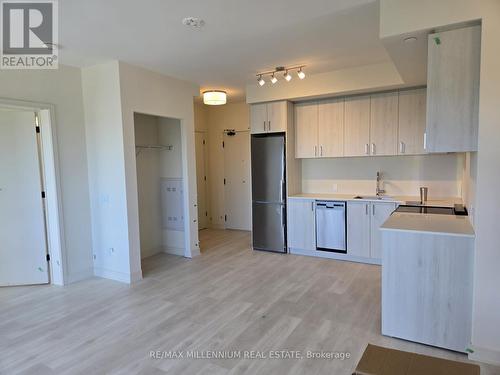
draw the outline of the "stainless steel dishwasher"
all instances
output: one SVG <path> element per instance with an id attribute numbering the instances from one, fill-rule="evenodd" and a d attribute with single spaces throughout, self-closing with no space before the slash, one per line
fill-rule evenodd
<path id="1" fill-rule="evenodd" d="M 345 253 L 347 252 L 346 241 L 346 202 L 340 201 L 316 201 L 316 246 L 317 250 Z"/>

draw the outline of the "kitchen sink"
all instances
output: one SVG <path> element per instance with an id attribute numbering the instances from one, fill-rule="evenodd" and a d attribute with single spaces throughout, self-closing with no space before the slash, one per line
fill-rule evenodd
<path id="1" fill-rule="evenodd" d="M 390 196 L 378 196 L 375 195 L 371 196 L 355 196 L 354 199 L 369 200 L 390 200 L 390 201 L 394 200 L 394 198 Z"/>

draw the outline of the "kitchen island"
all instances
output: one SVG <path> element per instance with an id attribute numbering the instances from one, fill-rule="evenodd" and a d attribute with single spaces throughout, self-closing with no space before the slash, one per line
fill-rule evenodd
<path id="1" fill-rule="evenodd" d="M 395 212 L 381 225 L 383 247 L 382 262 L 382 334 L 466 353 L 470 343 L 471 331 L 473 278 L 474 246 L 474 231 L 467 216 L 403 213 Z"/>

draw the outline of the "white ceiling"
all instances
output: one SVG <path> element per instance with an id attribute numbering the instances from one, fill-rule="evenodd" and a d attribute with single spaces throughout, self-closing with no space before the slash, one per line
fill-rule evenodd
<path id="1" fill-rule="evenodd" d="M 61 0 L 59 3 L 61 62 L 69 65 L 86 66 L 112 59 L 116 59 L 199 84 L 203 89 L 208 88 L 226 89 L 233 100 L 243 98 L 245 85 L 254 80 L 257 72 L 282 65 L 307 64 L 306 73 L 324 72 L 350 66 L 357 66 L 388 61 L 389 57 L 378 35 L 379 21 L 377 1 L 372 0 L 111 0 Z M 194 30 L 182 25 L 182 19 L 188 16 L 200 17 L 205 20 L 205 26 L 200 30 Z"/>

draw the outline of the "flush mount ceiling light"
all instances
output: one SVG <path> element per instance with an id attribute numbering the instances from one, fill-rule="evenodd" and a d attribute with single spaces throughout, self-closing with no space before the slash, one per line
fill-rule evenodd
<path id="1" fill-rule="evenodd" d="M 209 90 L 204 92 L 203 93 L 203 100 L 204 104 L 209 105 L 222 105 L 226 104 L 227 100 L 227 95 L 225 91 L 217 90 Z"/>
<path id="2" fill-rule="evenodd" d="M 203 19 L 196 17 L 187 17 L 182 20 L 183 25 L 193 28 L 200 28 L 204 26 L 205 25 L 205 21 Z"/>
<path id="3" fill-rule="evenodd" d="M 275 69 L 270 71 L 260 72 L 256 75 L 257 77 L 257 81 L 260 86 L 263 86 L 265 83 L 263 76 L 269 76 L 271 77 L 270 81 L 274 84 L 277 83 L 278 79 L 275 74 L 283 72 L 283 76 L 286 81 L 290 82 L 292 78 L 290 71 L 297 70 L 298 77 L 301 79 L 305 79 L 305 74 L 303 71 L 304 65 L 299 65 L 297 66 L 288 66 L 290 67 L 280 66 L 276 67 Z"/>
<path id="4" fill-rule="evenodd" d="M 417 38 L 413 36 L 409 36 L 411 37 L 407 37 L 403 39 L 403 42 L 406 43 L 412 43 L 418 40 L 417 39 Z"/>

